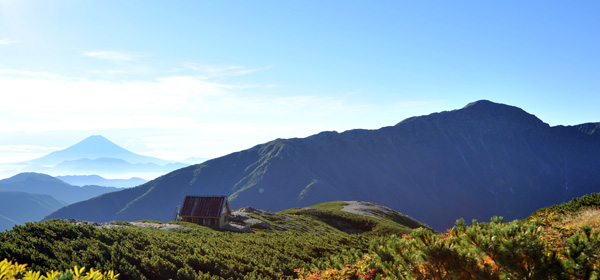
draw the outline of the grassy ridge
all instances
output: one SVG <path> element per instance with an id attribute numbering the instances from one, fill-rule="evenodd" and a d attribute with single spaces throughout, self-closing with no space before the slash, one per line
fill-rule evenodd
<path id="1" fill-rule="evenodd" d="M 360 215 L 342 211 L 342 208 L 348 203 L 343 201 L 330 202 L 318 204 L 307 208 L 294 208 L 278 212 L 289 216 L 304 217 L 304 221 L 319 221 L 324 224 L 346 233 L 360 233 L 372 236 L 386 236 L 392 234 L 405 234 L 410 233 L 413 229 L 421 227 L 428 228 L 426 225 L 394 211 L 393 213 L 386 213 L 375 210 L 367 212 L 373 216 Z"/>

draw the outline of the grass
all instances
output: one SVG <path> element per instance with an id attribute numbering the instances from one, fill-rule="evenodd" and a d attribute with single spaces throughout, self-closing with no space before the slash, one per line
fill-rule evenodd
<path id="1" fill-rule="evenodd" d="M 585 209 L 578 212 L 574 215 L 570 214 L 563 214 L 561 218 L 560 224 L 566 228 L 572 229 L 575 228 L 580 228 L 584 226 L 590 226 L 594 228 L 600 228 L 600 209 L 596 208 L 588 208 L 590 209 Z"/>
<path id="2" fill-rule="evenodd" d="M 341 211 L 341 210 L 347 203 L 343 201 L 336 201 L 332 202 L 328 202 L 315 205 L 310 207 L 311 208 L 319 209 L 323 210 L 332 211 Z"/>
<path id="3" fill-rule="evenodd" d="M 395 234 L 400 235 L 408 233 L 419 225 L 407 225 L 406 221 L 397 218 L 393 215 L 380 215 L 377 217 L 369 217 L 340 210 L 348 203 L 341 201 L 323 203 L 308 207 L 287 209 L 276 213 L 268 214 L 251 213 L 247 216 L 263 221 L 270 226 L 267 227 L 256 225 L 250 225 L 255 232 L 286 232 L 326 234 L 333 234 L 337 235 L 344 234 L 387 235 Z"/>

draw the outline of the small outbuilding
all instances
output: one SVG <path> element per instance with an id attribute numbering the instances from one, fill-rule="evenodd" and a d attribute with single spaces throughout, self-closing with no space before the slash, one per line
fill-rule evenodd
<path id="1" fill-rule="evenodd" d="M 226 196 L 186 196 L 182 207 L 177 216 L 178 220 L 194 223 L 214 228 L 222 228 L 227 222 L 227 216 L 231 214 L 230 206 Z"/>

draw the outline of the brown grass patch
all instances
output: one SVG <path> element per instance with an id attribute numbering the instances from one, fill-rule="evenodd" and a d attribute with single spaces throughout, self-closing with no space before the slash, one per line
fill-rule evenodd
<path id="1" fill-rule="evenodd" d="M 600 209 L 599 208 L 595 209 L 587 209 L 581 211 L 575 215 L 564 215 L 561 220 L 560 224 L 564 227 L 569 229 L 580 228 L 587 225 L 596 228 L 600 228 Z"/>

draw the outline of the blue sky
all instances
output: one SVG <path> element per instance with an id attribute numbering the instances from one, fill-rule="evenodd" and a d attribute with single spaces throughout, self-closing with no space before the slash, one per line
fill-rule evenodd
<path id="1" fill-rule="evenodd" d="M 277 138 L 303 137 L 326 130 L 344 131 L 355 128 L 374 129 L 395 124 L 408 117 L 461 108 L 469 102 L 485 99 L 520 107 L 552 125 L 571 125 L 600 120 L 600 2 L 594 1 L 93 1 L 54 1 L 0 0 L 0 162 L 30 159 L 73 144 L 87 136 L 101 134 L 126 148 L 138 153 L 176 160 L 194 156 L 211 158 L 237 151 Z"/>

